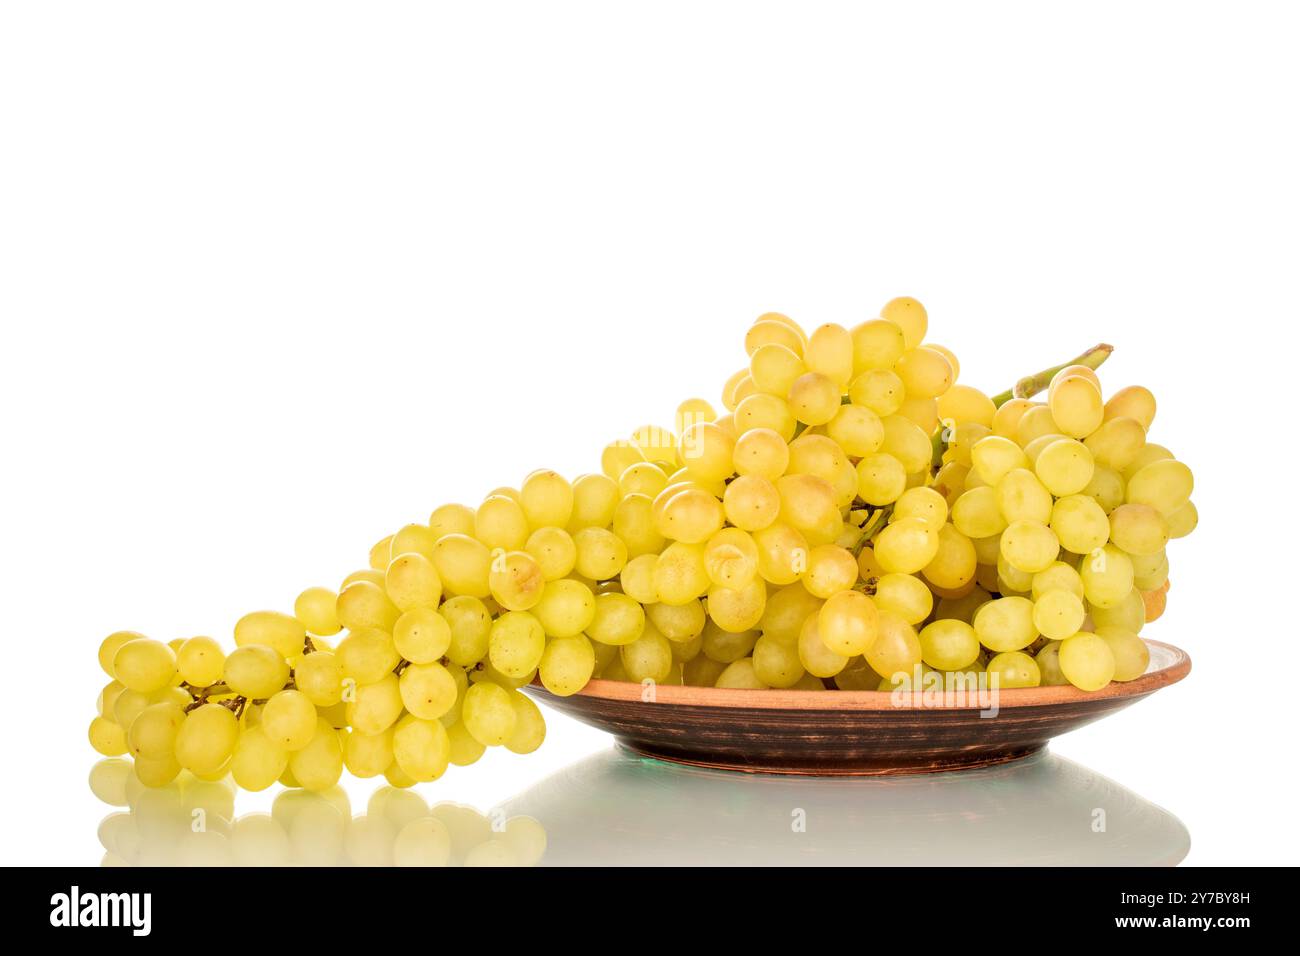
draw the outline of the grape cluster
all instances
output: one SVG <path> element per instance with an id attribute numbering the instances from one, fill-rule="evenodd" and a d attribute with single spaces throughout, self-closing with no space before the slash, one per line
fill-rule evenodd
<path id="1" fill-rule="evenodd" d="M 259 791 L 277 781 L 319 791 L 336 783 L 343 769 L 404 787 L 476 761 L 491 746 L 527 754 L 541 744 L 546 728 L 537 706 L 518 689 L 535 679 L 556 696 L 577 693 L 592 679 L 729 688 L 887 691 L 926 676 L 985 680 L 1006 688 L 1070 683 L 1086 692 L 1140 676 L 1149 661 L 1139 630 L 1163 611 L 1168 582 L 1167 542 L 1195 528 L 1191 470 L 1147 437 L 1157 408 L 1150 390 L 1132 385 L 1104 399 L 1096 370 L 1112 350 L 1102 345 L 993 397 L 958 381 L 959 361 L 948 348 L 924 342 L 929 319 L 919 301 L 901 297 L 853 329 L 826 323 L 808 334 L 784 314 L 763 314 L 744 335 L 748 364 L 725 383 L 721 416 L 702 398 L 678 406 L 674 430 L 647 425 L 603 448 L 599 471 L 569 481 L 551 470 L 534 471 L 516 488 L 496 488 L 476 507 L 446 503 L 372 547 L 367 565 L 333 589 L 308 587 L 287 613 L 257 610 L 236 623 L 231 653 L 208 636 L 159 642 L 132 632 L 113 633 L 101 644 L 99 661 L 109 676 L 89 738 L 102 754 L 131 753 L 139 781 L 161 787 L 182 772 Z"/>

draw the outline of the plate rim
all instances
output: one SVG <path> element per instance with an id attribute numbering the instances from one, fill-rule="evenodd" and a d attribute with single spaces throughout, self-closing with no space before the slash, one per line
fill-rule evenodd
<path id="1" fill-rule="evenodd" d="M 719 688 L 656 684 L 652 700 L 645 699 L 642 683 L 592 679 L 583 689 L 564 698 L 553 695 L 536 681 L 527 686 L 559 702 L 577 696 L 616 702 L 748 710 L 793 710 L 906 712 L 930 710 L 980 710 L 988 707 L 988 699 L 949 699 L 947 694 L 936 701 L 936 693 L 920 694 L 921 700 L 898 701 L 892 691 L 825 691 Z M 1191 670 L 1191 655 L 1174 645 L 1144 638 L 1146 645 L 1169 653 L 1171 661 L 1129 682 L 1114 681 L 1098 691 L 1086 692 L 1069 685 L 1005 689 L 998 691 L 998 709 L 1069 705 L 1138 698 L 1184 679 Z"/>

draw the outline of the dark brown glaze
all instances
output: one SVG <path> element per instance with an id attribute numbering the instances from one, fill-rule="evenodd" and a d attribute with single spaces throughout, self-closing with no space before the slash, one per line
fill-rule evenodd
<path id="1" fill-rule="evenodd" d="M 573 697 L 558 697 L 535 685 L 524 690 L 555 709 L 615 735 L 626 746 L 642 754 L 693 765 L 751 772 L 826 775 L 862 775 L 933 772 L 984 766 L 1025 757 L 1043 748 L 1050 739 L 1113 713 L 1186 676 L 1192 666 L 1188 654 L 1170 645 L 1149 641 L 1152 663 L 1144 676 L 1088 694 L 1068 686 L 1001 690 L 995 715 L 983 716 L 979 702 L 899 699 L 887 692 L 742 690 L 665 686 L 646 689 L 635 683 L 595 680 Z"/>

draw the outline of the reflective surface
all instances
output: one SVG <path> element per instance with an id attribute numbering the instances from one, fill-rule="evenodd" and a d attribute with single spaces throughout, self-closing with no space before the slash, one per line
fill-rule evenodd
<path id="1" fill-rule="evenodd" d="M 448 802 L 430 806 L 420 791 L 380 786 L 360 809 L 337 787 L 320 794 L 291 789 L 277 794 L 268 813 L 235 814 L 235 791 L 228 781 L 213 783 L 186 777 L 163 789 L 147 790 L 135 782 L 126 759 L 102 760 L 91 773 L 91 788 L 101 800 L 121 809 L 107 815 L 98 828 L 106 865 L 409 865 L 413 866 L 546 865 L 1174 865 L 1185 857 L 1191 844 L 1187 830 L 1175 816 L 1086 767 L 1049 753 L 986 769 L 887 778 L 816 778 L 738 774 L 665 763 L 613 748 L 575 763 L 486 814 Z"/>
<path id="2" fill-rule="evenodd" d="M 505 805 L 506 814 L 527 814 L 544 822 L 549 836 L 546 864 L 867 865 L 1173 865 L 1185 858 L 1191 842 L 1185 826 L 1173 815 L 1090 769 L 1049 753 L 990 768 L 941 774 L 861 779 L 824 779 L 740 774 L 679 766 L 617 750 L 596 755 L 557 773 Z"/>

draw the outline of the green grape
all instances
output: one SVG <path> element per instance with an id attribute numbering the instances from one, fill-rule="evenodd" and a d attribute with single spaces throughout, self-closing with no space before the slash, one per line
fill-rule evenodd
<path id="1" fill-rule="evenodd" d="M 489 585 L 492 596 L 501 607 L 511 611 L 524 611 L 534 607 L 540 600 L 546 582 L 540 564 L 526 551 L 498 552 L 493 557 L 489 578 Z"/>
<path id="2" fill-rule="evenodd" d="M 1174 539 L 1184 537 L 1194 530 L 1199 520 L 1196 508 L 1192 501 L 1189 500 L 1165 516 L 1167 522 L 1170 538 Z"/>
<path id="3" fill-rule="evenodd" d="M 508 691 L 510 704 L 515 718 L 513 728 L 504 743 L 507 750 L 517 754 L 526 754 L 535 751 L 544 740 L 546 730 L 545 721 L 539 708 L 530 698 L 516 690 Z"/>
<path id="4" fill-rule="evenodd" d="M 857 560 L 851 552 L 844 548 L 831 544 L 824 544 L 813 549 L 808 556 L 808 566 L 802 576 L 804 587 L 814 595 L 824 599 L 839 591 L 851 588 L 858 578 Z"/>
<path id="5" fill-rule="evenodd" d="M 1107 421 L 1118 418 L 1125 417 L 1136 420 L 1145 430 L 1150 428 L 1156 412 L 1156 402 L 1153 394 L 1147 389 L 1141 386 L 1129 386 L 1118 391 L 1104 404 L 1104 416 Z"/>
<path id="6" fill-rule="evenodd" d="M 102 755 L 109 757 L 115 757 L 126 753 L 128 749 L 128 737 L 121 726 L 105 717 L 97 716 L 91 720 L 88 732 L 88 738 L 93 748 Z"/>
<path id="7" fill-rule="evenodd" d="M 262 645 L 272 647 L 283 657 L 287 659 L 302 653 L 306 637 L 306 628 L 295 617 L 275 611 L 260 611 L 247 614 L 235 624 L 234 637 L 237 646 Z"/>
<path id="8" fill-rule="evenodd" d="M 864 657 L 872 672 L 876 674 L 891 675 L 898 673 L 910 673 L 922 663 L 922 649 L 919 637 L 913 626 L 899 615 L 882 609 L 879 618 L 878 638 L 868 647 Z"/>
<path id="9" fill-rule="evenodd" d="M 1066 590 L 1081 599 L 1084 597 L 1083 583 L 1076 569 L 1065 562 L 1057 561 L 1044 570 L 1037 573 L 1033 576 L 1031 591 L 1033 599 L 1037 600 L 1048 591 L 1058 589 Z"/>
<path id="10" fill-rule="evenodd" d="M 225 655 L 219 643 L 210 637 L 193 637 L 183 642 L 176 654 L 176 669 L 182 680 L 194 687 L 206 687 L 216 683 L 221 679 L 225 659 Z"/>
<path id="11" fill-rule="evenodd" d="M 1100 390 L 1093 380 L 1084 375 L 1065 375 L 1053 380 L 1049 393 L 1049 405 L 1053 419 L 1061 432 L 1072 438 L 1079 439 L 1091 434 L 1102 424 L 1104 412 Z"/>
<path id="12" fill-rule="evenodd" d="M 967 667 L 978 658 L 980 644 L 975 631 L 970 625 L 958 620 L 937 620 L 923 628 L 919 635 L 919 642 L 924 663 L 941 670 L 955 670 Z"/>
<path id="13" fill-rule="evenodd" d="M 404 668 L 399 680 L 399 689 L 404 706 L 408 712 L 423 720 L 436 720 L 448 712 L 456 702 L 459 690 L 456 681 L 450 671 L 438 662 L 419 664 L 412 664 Z"/>
<path id="14" fill-rule="evenodd" d="M 452 638 L 451 628 L 446 617 L 434 609 L 426 607 L 418 607 L 405 612 L 395 624 L 392 638 L 394 648 L 401 658 L 416 664 L 430 663 L 439 660 L 448 652 Z"/>
<path id="15" fill-rule="evenodd" d="M 159 788 L 167 786 L 178 776 L 182 768 L 175 758 L 169 755 L 161 758 L 138 757 L 133 762 L 133 771 L 137 780 L 147 788 Z"/>
<path id="16" fill-rule="evenodd" d="M 1098 627 L 1096 636 L 1102 639 L 1110 649 L 1114 662 L 1113 679 L 1119 681 L 1131 681 L 1143 675 L 1148 667 L 1150 655 L 1148 646 L 1136 633 L 1122 628 L 1108 627 Z"/>
<path id="17" fill-rule="evenodd" d="M 633 493 L 623 497 L 616 508 L 613 520 L 613 532 L 626 544 L 629 559 L 645 554 L 656 553 L 663 548 L 665 540 L 655 526 L 653 498 L 645 494 Z"/>
<path id="18" fill-rule="evenodd" d="M 982 605 L 976 612 L 973 619 L 973 631 L 980 644 L 995 652 L 1020 650 L 1031 645 L 1039 633 L 1035 625 L 1033 602 L 1023 597 L 1012 596 L 998 598 Z M 927 663 L 944 670 L 964 668 L 969 663 L 950 666 L 945 666 L 927 659 Z"/>
<path id="19" fill-rule="evenodd" d="M 938 548 L 933 558 L 922 570 L 925 578 L 938 588 L 951 591 L 960 589 L 973 580 L 977 565 L 977 557 L 974 545 L 969 538 L 963 535 L 951 524 L 943 524 L 937 531 Z"/>
<path id="20" fill-rule="evenodd" d="M 1063 640 L 1058 651 L 1059 666 L 1062 674 L 1074 686 L 1085 691 L 1096 691 L 1107 685 L 1113 677 L 1115 670 L 1115 659 L 1108 643 L 1096 634 L 1081 632 Z"/>
<path id="21" fill-rule="evenodd" d="M 529 534 L 529 523 L 522 506 L 513 498 L 500 494 L 488 495 L 476 511 L 474 537 L 490 550 L 501 549 L 508 551 L 516 551 L 523 549 Z"/>
<path id="22" fill-rule="evenodd" d="M 287 768 L 289 758 L 287 752 L 273 742 L 262 727 L 245 728 L 241 733 L 230 764 L 231 773 L 237 785 L 246 790 L 255 792 L 267 789 L 279 779 Z"/>
<path id="23" fill-rule="evenodd" d="M 433 563 L 445 590 L 451 594 L 482 598 L 490 595 L 490 582 L 491 550 L 475 538 L 463 533 L 451 533 L 440 538 L 434 546 Z"/>
<path id="24" fill-rule="evenodd" d="M 702 632 L 706 622 L 706 612 L 700 601 L 693 601 L 688 604 L 676 606 L 659 603 L 646 606 L 644 610 L 652 626 L 672 642 L 689 641 Z"/>
<path id="25" fill-rule="evenodd" d="M 341 590 L 336 607 L 339 620 L 342 626 L 350 630 L 372 629 L 390 632 L 401 612 L 392 602 L 383 588 L 368 581 L 356 581 Z M 283 648 L 278 645 L 273 645 L 283 652 Z M 303 646 L 301 639 L 297 647 Z"/>
<path id="26" fill-rule="evenodd" d="M 1053 418 L 1050 408 L 1045 405 L 1035 404 L 1023 412 L 1017 421 L 1014 439 L 1022 448 L 1027 448 L 1035 439 L 1048 435 L 1062 434 L 1061 430 Z"/>
<path id="27" fill-rule="evenodd" d="M 766 609 L 767 587 L 763 580 L 756 579 L 742 588 L 735 589 L 712 587 L 707 596 L 709 613 L 721 628 L 734 632 L 742 632 L 757 626 Z"/>
<path id="28" fill-rule="evenodd" d="M 146 638 L 139 638 L 122 643 L 114 655 L 112 667 L 117 680 L 130 690 L 145 694 L 153 693 L 173 683 L 176 678 L 176 655 L 168 645 Z"/>
<path id="29" fill-rule="evenodd" d="M 103 671 L 111 678 L 115 678 L 113 667 L 113 662 L 117 652 L 123 645 L 130 641 L 145 639 L 144 635 L 136 632 L 128 631 L 119 631 L 111 634 L 102 641 L 98 653 L 98 660 Z"/>
<path id="30" fill-rule="evenodd" d="M 538 618 L 526 611 L 506 612 L 496 619 L 492 625 L 489 642 L 489 658 L 496 669 L 508 677 L 519 679 L 532 672 L 538 665 L 543 653 L 546 641 L 546 634 Z"/>
<path id="31" fill-rule="evenodd" d="M 1062 640 L 1078 632 L 1087 614 L 1080 596 L 1069 590 L 1058 588 L 1045 591 L 1034 598 L 1032 621 L 1037 631 L 1051 640 Z"/>
<path id="32" fill-rule="evenodd" d="M 575 495 L 574 488 L 565 478 L 553 471 L 544 469 L 533 472 L 526 477 L 520 489 L 520 504 L 530 526 L 535 528 L 550 526 L 562 528 L 568 524 L 573 513 Z"/>
<path id="33" fill-rule="evenodd" d="M 624 594 L 615 591 L 594 596 L 595 613 L 585 633 L 592 639 L 606 645 L 621 645 L 630 643 L 639 637 L 645 625 L 645 612 L 641 604 Z"/>
<path id="34" fill-rule="evenodd" d="M 755 676 L 767 686 L 778 688 L 790 688 L 806 673 L 797 646 L 766 636 L 760 636 L 754 646 L 751 660 Z"/>
<path id="35" fill-rule="evenodd" d="M 759 391 L 773 396 L 784 397 L 789 393 L 795 381 L 806 372 L 806 367 L 798 354 L 784 345 L 772 343 L 762 345 L 751 354 L 749 371 L 750 377 Z"/>
<path id="36" fill-rule="evenodd" d="M 897 459 L 907 474 L 913 474 L 928 469 L 933 452 L 930 439 L 922 429 L 913 422 L 898 414 L 882 417 L 884 435 L 881 450 Z"/>
<path id="37" fill-rule="evenodd" d="M 736 440 L 726 429 L 712 422 L 699 421 L 690 425 L 681 432 L 678 448 L 678 455 L 688 476 L 698 481 L 710 482 L 723 481 L 734 473 L 733 459 Z M 838 393 L 835 397 L 835 407 L 840 406 Z"/>
<path id="38" fill-rule="evenodd" d="M 314 735 L 317 721 L 317 713 L 315 705 L 307 695 L 296 689 L 285 689 L 273 695 L 262 710 L 260 726 L 270 740 L 285 751 L 296 751 L 307 745 Z"/>
<path id="39" fill-rule="evenodd" d="M 800 532 L 811 545 L 828 544 L 840 535 L 842 528 L 842 521 L 834 487 L 826 479 L 810 474 L 786 475 L 776 481 L 776 485 L 781 502 L 778 520 Z"/>
<path id="40" fill-rule="evenodd" d="M 1118 602 L 1108 607 L 1090 606 L 1090 613 L 1094 624 L 1098 629 L 1111 628 L 1139 633 L 1146 622 L 1145 604 L 1140 591 L 1135 587 Z"/>
<path id="41" fill-rule="evenodd" d="M 634 641 L 620 647 L 620 658 L 628 680 L 635 682 L 652 681 L 660 684 L 668 677 L 673 665 L 672 651 L 669 640 L 648 622 L 641 635 Z"/>
<path id="42" fill-rule="evenodd" d="M 1039 686 L 1041 679 L 1040 669 L 1034 658 L 1021 651 L 1000 652 L 991 658 L 986 668 L 989 678 L 990 686 L 1001 689 Z"/>
<path id="43" fill-rule="evenodd" d="M 308 744 L 290 755 L 289 768 L 294 778 L 302 788 L 315 792 L 327 790 L 338 782 L 343 769 L 342 746 L 339 733 L 322 718 L 317 721 L 315 733 Z"/>
<path id="44" fill-rule="evenodd" d="M 1059 498 L 1052 509 L 1050 527 L 1064 549 L 1075 554 L 1090 554 L 1105 544 L 1110 537 L 1110 524 L 1105 511 L 1093 498 L 1085 494 L 1076 494 Z"/>
<path id="45" fill-rule="evenodd" d="M 1035 656 L 1035 662 L 1038 666 L 1040 674 L 1040 686 L 1061 686 L 1069 683 L 1060 669 L 1059 658 L 1060 641 L 1051 641 L 1043 646 Z"/>
<path id="46" fill-rule="evenodd" d="M 806 618 L 820 610 L 823 601 L 813 595 L 801 584 L 792 584 L 773 593 L 767 601 L 758 627 L 764 633 L 789 643 L 796 641 Z"/>
<path id="47" fill-rule="evenodd" d="M 126 737 L 131 755 L 158 758 L 173 755 L 178 731 L 186 716 L 184 707 L 172 702 L 163 702 L 149 705 L 143 709 L 131 723 Z"/>
<path id="48" fill-rule="evenodd" d="M 818 629 L 823 642 L 830 650 L 847 657 L 851 657 L 863 654 L 870 648 L 879 631 L 879 612 L 870 597 L 858 591 L 843 591 L 826 600 L 818 612 Z"/>
<path id="49" fill-rule="evenodd" d="M 1084 444 L 1092 453 L 1096 464 L 1120 472 L 1136 458 L 1145 443 L 1146 433 L 1141 424 L 1132 418 L 1120 417 L 1108 420 L 1093 433 L 1084 439 Z"/>
<path id="50" fill-rule="evenodd" d="M 903 518 L 888 525 L 879 533 L 873 544 L 876 559 L 884 570 L 890 573 L 914 574 L 920 571 L 934 560 L 939 551 L 940 537 L 936 526 L 920 518 Z"/>
<path id="51" fill-rule="evenodd" d="M 1144 591 L 1156 590 L 1163 587 L 1168 578 L 1169 566 L 1167 557 L 1163 550 L 1151 555 L 1137 556 L 1130 556 L 1134 567 L 1134 584 L 1137 589 Z"/>
<path id="52" fill-rule="evenodd" d="M 792 584 L 799 580 L 806 567 L 809 548 L 806 538 L 797 530 L 783 523 L 776 523 L 755 532 L 753 536 L 758 553 L 758 570 L 762 579 L 778 586 Z"/>
<path id="53" fill-rule="evenodd" d="M 467 689 L 462 707 L 462 721 L 470 734 L 484 746 L 498 746 L 506 743 L 511 737 L 515 729 L 517 718 L 510 691 L 492 682 L 479 682 Z"/>
<path id="54" fill-rule="evenodd" d="M 622 540 L 612 532 L 602 528 L 584 528 L 575 533 L 573 537 L 576 552 L 575 567 L 578 573 L 595 581 L 606 581 L 616 579 L 628 562 L 628 549 Z M 710 496 L 705 495 L 715 504 L 720 515 L 722 506 Z"/>
<path id="55" fill-rule="evenodd" d="M 787 471 L 790 454 L 789 447 L 780 434 L 770 428 L 754 428 L 746 431 L 737 438 L 733 446 L 732 463 L 736 475 L 763 478 L 773 482 Z"/>
<path id="56" fill-rule="evenodd" d="M 690 661 L 685 663 L 683 667 L 683 683 L 688 686 L 713 687 L 727 665 L 701 654 Z"/>
<path id="57" fill-rule="evenodd" d="M 999 509 L 1007 522 L 1028 521 L 1046 525 L 1052 519 L 1053 499 L 1051 494 L 1032 472 L 1024 468 L 1014 468 L 1004 474 L 995 487 L 995 495 Z"/>
<path id="58" fill-rule="evenodd" d="M 1090 451 L 1082 443 L 1070 438 L 1054 440 L 1039 453 L 1034 465 L 1035 473 L 1049 491 L 1058 498 L 1079 493 L 1086 487 L 1093 476 L 1095 465 Z"/>
<path id="59" fill-rule="evenodd" d="M 329 636 L 339 632 L 341 628 L 336 613 L 337 595 L 333 590 L 322 587 L 312 587 L 305 590 L 296 598 L 294 606 L 294 616 L 307 632 L 321 636 Z"/>
<path id="60" fill-rule="evenodd" d="M 1091 498 L 1101 507 L 1104 512 L 1108 513 L 1123 503 L 1125 494 L 1124 479 L 1117 471 L 1097 465 L 1090 481 L 1080 493 Z"/>
<path id="61" fill-rule="evenodd" d="M 336 659 L 344 674 L 361 684 L 369 684 L 379 680 L 397 666 L 401 659 L 390 633 L 372 628 L 359 628 L 351 631 L 339 644 L 335 652 Z"/>
<path id="62" fill-rule="evenodd" d="M 266 699 L 283 688 L 289 679 L 290 669 L 283 656 L 269 646 L 253 644 L 239 647 L 225 658 L 223 673 L 224 682 L 235 693 L 250 699 Z"/>
<path id="63" fill-rule="evenodd" d="M 1127 597 L 1134 587 L 1134 575 L 1132 562 L 1128 555 L 1111 543 L 1085 557 L 1080 570 L 1087 600 L 1092 606 L 1105 608 L 1110 607 Z"/>
<path id="64" fill-rule="evenodd" d="M 991 487 L 996 487 L 1007 474 L 1014 470 L 1027 470 L 1030 463 L 1024 451 L 1013 441 L 997 435 L 991 435 L 976 443 L 970 450 L 971 465 L 984 483 Z"/>
<path id="65" fill-rule="evenodd" d="M 1194 483 L 1191 470 L 1184 464 L 1171 458 L 1167 458 L 1147 464 L 1134 473 L 1128 482 L 1126 500 L 1130 504 L 1142 504 L 1149 505 L 1163 515 L 1172 515 L 1188 502 Z"/>
<path id="66" fill-rule="evenodd" d="M 217 771 L 231 758 L 239 737 L 239 723 L 234 713 L 220 704 L 209 703 L 198 707 L 186 715 L 175 735 L 175 757 L 182 767 L 196 774 L 205 774 Z"/>
<path id="67" fill-rule="evenodd" d="M 818 627 L 818 615 L 809 615 L 801 628 L 795 647 L 801 668 L 819 679 L 836 676 L 849 662 L 850 658 L 831 650 L 822 639 Z M 763 641 L 781 644 L 776 638 L 762 637 Z M 753 649 L 757 667 L 757 641 Z M 719 669 L 714 676 L 714 682 L 721 672 Z"/>
<path id="68" fill-rule="evenodd" d="M 909 397 L 922 398 L 937 398 L 949 390 L 955 378 L 952 366 L 944 355 L 931 348 L 911 348 L 902 355 L 893 367 L 902 382 Z"/>
<path id="69" fill-rule="evenodd" d="M 387 569 L 385 579 L 385 591 L 390 601 L 401 611 L 408 611 L 414 608 L 436 608 L 441 597 L 442 582 L 431 559 L 420 553 L 401 553 L 394 557 Z"/>
<path id="70" fill-rule="evenodd" d="M 864 658 L 859 656 L 851 659 L 845 669 L 833 678 L 836 688 L 840 690 L 876 690 L 882 678 L 870 667 Z"/>
<path id="71" fill-rule="evenodd" d="M 544 686 L 552 693 L 558 696 L 570 696 L 583 688 L 591 678 L 595 667 L 596 657 L 590 641 L 583 634 L 572 637 L 554 639 L 546 647 L 538 667 L 538 674 Z"/>
<path id="72" fill-rule="evenodd" d="M 879 610 L 891 612 L 912 626 L 918 624 L 928 617 L 933 607 L 933 595 L 923 581 L 911 575 L 901 574 L 886 574 L 876 581 L 873 599 Z"/>
<path id="73" fill-rule="evenodd" d="M 595 613 L 595 600 L 592 591 L 582 582 L 570 579 L 563 579 L 546 584 L 541 601 L 531 611 L 541 624 L 547 635 L 554 637 L 569 637 L 582 633 L 591 622 Z"/>
<path id="74" fill-rule="evenodd" d="M 783 399 L 773 394 L 758 392 L 746 397 L 739 402 L 734 412 L 734 418 L 738 435 L 742 435 L 753 428 L 764 428 L 773 430 L 785 441 L 790 441 L 794 436 L 798 424 L 787 402 Z"/>
<path id="75" fill-rule="evenodd" d="M 764 684 L 758 677 L 755 670 L 752 658 L 746 657 L 729 664 L 719 676 L 714 687 L 729 689 L 767 689 L 768 685 Z"/>
<path id="76" fill-rule="evenodd" d="M 380 775 L 394 762 L 393 743 L 393 730 L 391 726 L 380 733 L 372 735 L 363 734 L 354 730 L 347 734 L 343 748 L 343 755 L 345 766 L 352 775 L 361 778 L 372 778 Z"/>
<path id="77" fill-rule="evenodd" d="M 477 597 L 461 595 L 444 602 L 439 611 L 449 625 L 450 639 L 445 655 L 453 662 L 463 667 L 472 666 L 488 655 L 492 618 L 487 608 Z"/>
<path id="78" fill-rule="evenodd" d="M 1005 595 L 1013 592 L 1020 595 L 1029 593 L 1032 587 L 1033 572 L 1024 571 L 1010 564 L 1005 557 L 1000 555 L 996 568 L 996 585 L 994 589 Z"/>
<path id="79" fill-rule="evenodd" d="M 397 557 L 404 554 L 416 554 L 430 558 L 439 535 L 426 525 L 412 523 L 405 526 L 392 536 L 388 550 L 388 562 L 378 566 L 377 570 L 386 570 Z M 376 558 L 383 558 L 380 553 Z"/>
<path id="80" fill-rule="evenodd" d="M 1001 534 L 1008 525 L 1000 510 L 995 490 L 990 487 L 984 486 L 971 489 L 960 495 L 952 508 L 952 523 L 959 532 L 972 539 L 989 537 Z"/>
<path id="81" fill-rule="evenodd" d="M 543 580 L 548 582 L 565 577 L 574 569 L 577 553 L 573 538 L 566 530 L 552 527 L 542 527 L 533 532 L 526 543 L 524 550 L 533 558 L 541 572 Z M 611 507 L 609 517 L 612 521 L 613 508 Z"/>
<path id="82" fill-rule="evenodd" d="M 1166 520 L 1154 507 L 1144 504 L 1124 504 L 1112 511 L 1109 517 L 1110 540 L 1130 555 L 1152 555 L 1162 552 L 1169 539 L 1169 529 Z"/>
<path id="83" fill-rule="evenodd" d="M 758 532 L 771 526 L 779 515 L 781 504 L 780 495 L 775 485 L 766 478 L 755 475 L 742 475 L 731 482 L 724 491 L 723 505 L 725 517 L 732 525 L 746 532 Z"/>
<path id="84" fill-rule="evenodd" d="M 409 714 L 398 723 L 393 735 L 393 747 L 394 759 L 403 772 L 417 782 L 428 782 L 436 779 L 444 773 L 449 763 L 450 743 L 446 730 L 438 720 L 426 720 Z"/>
<path id="85" fill-rule="evenodd" d="M 928 327 L 928 317 L 924 306 L 913 297 L 899 297 L 890 300 L 882 308 L 880 313 L 882 318 L 896 325 L 902 330 L 906 349 L 915 349 L 921 345 Z M 855 349 L 859 338 L 854 337 Z"/>
<path id="86" fill-rule="evenodd" d="M 376 682 L 356 685 L 352 692 L 353 699 L 348 701 L 347 714 L 348 723 L 354 730 L 364 734 L 373 735 L 381 733 L 395 722 L 404 708 L 397 675 L 389 673 Z"/>
<path id="87" fill-rule="evenodd" d="M 860 458 L 878 451 L 884 442 L 885 432 L 880 416 L 870 408 L 856 404 L 840 405 L 838 395 L 832 418 L 824 424 L 826 435 L 844 450 L 845 455 Z"/>
<path id="88" fill-rule="evenodd" d="M 1048 526 L 1034 522 L 1022 520 L 1011 522 L 1001 535 L 1001 555 L 1012 566 L 1019 570 L 1033 574 L 1046 569 L 1056 560 L 1061 548 L 1056 535 Z"/>
<path id="89" fill-rule="evenodd" d="M 754 630 L 736 633 L 725 631 L 710 619 L 706 624 L 701 636 L 702 640 L 702 653 L 708 658 L 725 665 L 750 655 L 760 633 Z"/>

